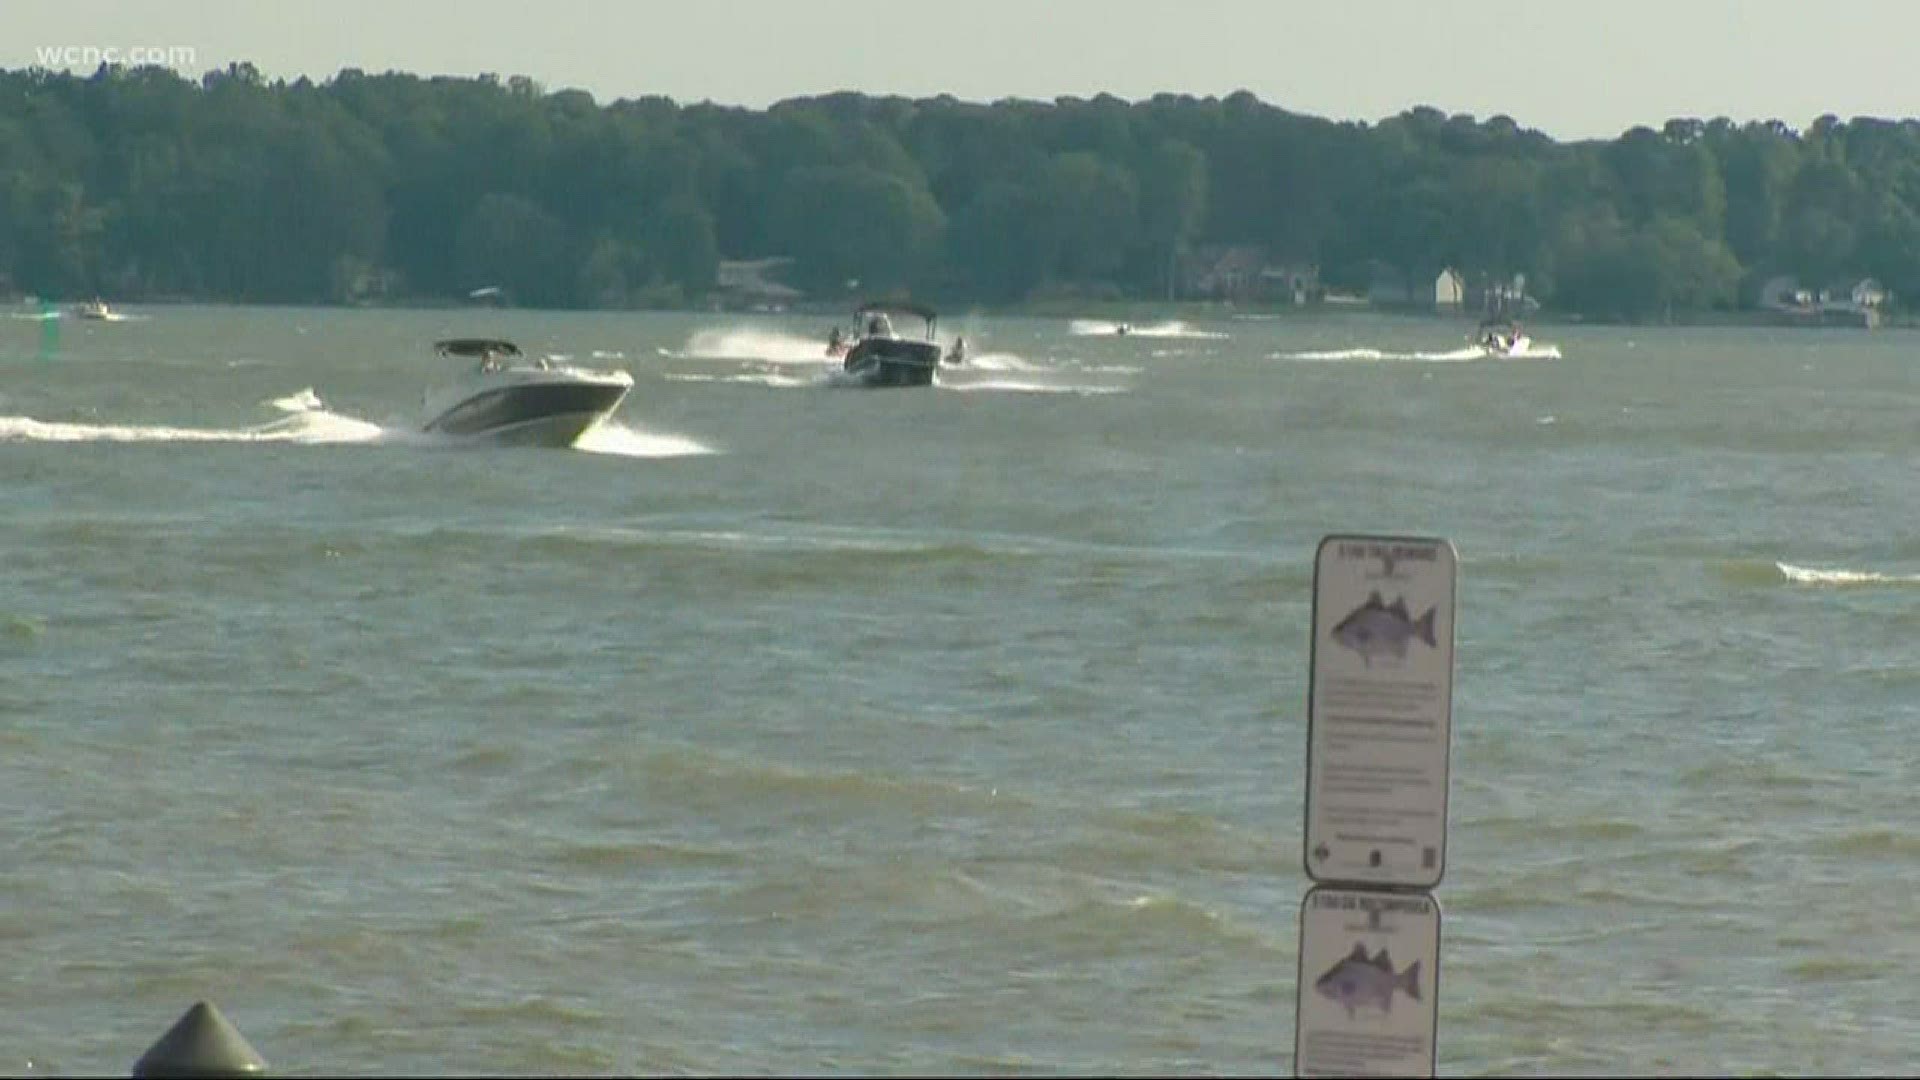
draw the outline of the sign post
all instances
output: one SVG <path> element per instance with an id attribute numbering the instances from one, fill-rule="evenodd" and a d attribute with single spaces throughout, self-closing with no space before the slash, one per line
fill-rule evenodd
<path id="1" fill-rule="evenodd" d="M 1457 554 L 1449 541 L 1434 538 L 1336 535 L 1325 537 L 1316 552 L 1310 669 L 1306 798 L 1303 853 L 1306 874 L 1316 883 L 1302 903 L 1295 1055 L 1296 1075 L 1432 1075 L 1436 1067 L 1440 907 L 1429 891 L 1440 883 L 1445 867 L 1450 756 Z"/>

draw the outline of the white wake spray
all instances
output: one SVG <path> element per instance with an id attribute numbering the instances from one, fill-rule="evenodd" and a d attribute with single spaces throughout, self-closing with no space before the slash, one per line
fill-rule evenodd
<path id="1" fill-rule="evenodd" d="M 1225 332 L 1202 330 L 1180 320 L 1174 320 L 1138 325 L 1105 320 L 1075 319 L 1069 322 L 1069 332 L 1076 336 L 1101 336 L 1161 338 L 1224 339 L 1231 336 Z"/>
<path id="2" fill-rule="evenodd" d="M 1795 584 L 1825 586 L 1892 585 L 1920 585 L 1920 574 L 1889 574 L 1878 572 L 1840 569 L 1832 570 L 1809 568 L 1783 562 L 1776 562 L 1775 566 L 1787 581 Z"/>

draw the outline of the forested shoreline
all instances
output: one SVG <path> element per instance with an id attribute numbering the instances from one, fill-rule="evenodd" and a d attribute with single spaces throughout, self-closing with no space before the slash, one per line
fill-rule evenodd
<path id="1" fill-rule="evenodd" d="M 529 80 L 341 72 L 327 81 L 270 81 L 239 63 L 192 82 L 164 68 L 0 72 L 0 293 L 271 303 L 450 302 L 490 285 L 524 306 L 625 308 L 702 306 L 714 294 L 722 261 L 781 257 L 780 281 L 813 298 L 894 292 L 947 302 L 1016 305 L 1059 298 L 1201 300 L 1205 258 L 1241 249 L 1301 300 L 1397 285 L 1416 302 L 1450 266 L 1471 284 L 1524 278 L 1527 292 L 1552 313 L 1631 321 L 1754 310 L 1764 283 L 1789 275 L 1810 289 L 1874 278 L 1897 309 L 1920 301 L 1920 122 L 1822 116 L 1806 126 L 1677 118 L 1606 140 L 1559 143 L 1502 115 L 1483 120 L 1417 107 L 1375 124 L 1336 122 L 1286 111 L 1247 94 L 976 103 L 844 93 L 785 101 L 762 111 L 653 97 L 602 104 L 577 89 L 549 92 Z"/>

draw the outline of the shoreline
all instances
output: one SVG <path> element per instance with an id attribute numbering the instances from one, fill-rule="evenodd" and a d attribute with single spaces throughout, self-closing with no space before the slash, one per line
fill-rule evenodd
<path id="1" fill-rule="evenodd" d="M 1077 301 L 1051 298 L 1012 304 L 933 300 L 946 319 L 961 315 L 1018 318 L 1104 319 L 1131 323 L 1192 319 L 1229 320 L 1277 320 L 1353 316 L 1471 322 L 1479 313 L 1467 311 L 1447 312 L 1413 306 L 1344 302 L 1300 304 L 1242 304 L 1213 300 L 1142 300 L 1135 302 L 1105 298 Z M 713 314 L 717 315 L 843 317 L 846 306 L 817 300 L 771 305 L 714 304 L 622 307 L 544 307 L 472 304 L 449 298 L 419 297 L 376 302 L 291 301 L 267 302 L 205 297 L 168 296 L 114 301 L 144 308 L 205 306 L 234 308 L 393 311 L 461 311 L 476 314 L 507 312 L 606 314 Z M 1538 326 L 1693 327 L 1749 327 L 1815 330 L 1880 330 L 1920 328 L 1920 312 L 1880 315 L 1877 324 L 1769 310 L 1692 312 L 1656 321 L 1617 320 L 1542 310 L 1529 313 L 1520 321 Z M 77 300 L 53 300 L 19 295 L 0 299 L 6 307 L 64 310 L 82 302 Z"/>

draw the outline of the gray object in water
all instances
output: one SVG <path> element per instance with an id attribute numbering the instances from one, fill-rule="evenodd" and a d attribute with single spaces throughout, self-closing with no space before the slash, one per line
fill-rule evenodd
<path id="1" fill-rule="evenodd" d="M 265 1075 L 267 1063 L 230 1022 L 210 1003 L 202 1001 L 195 1004 L 135 1062 L 132 1073 L 133 1078 L 195 1078 L 252 1077 Z"/>

